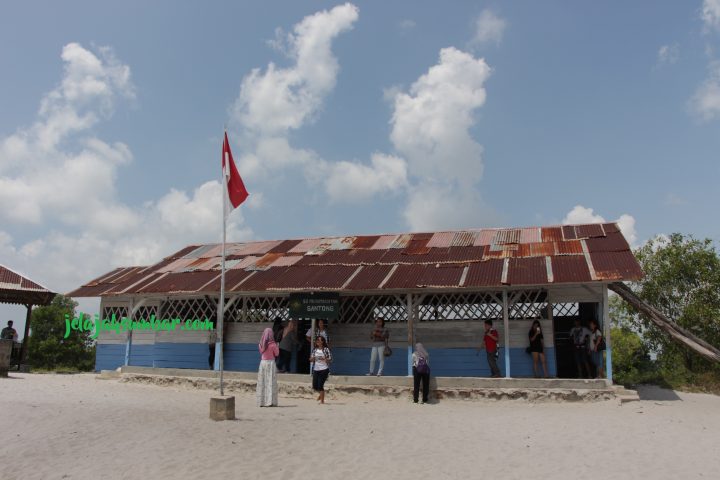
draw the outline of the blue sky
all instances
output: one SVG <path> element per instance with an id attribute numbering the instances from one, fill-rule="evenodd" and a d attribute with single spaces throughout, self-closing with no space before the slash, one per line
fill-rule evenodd
<path id="1" fill-rule="evenodd" d="M 223 126 L 227 124 L 237 164 L 253 197 L 231 217 L 231 239 L 264 239 L 488 226 L 515 226 L 620 219 L 627 236 L 637 245 L 659 233 L 681 232 L 719 240 L 720 120 L 720 0 L 684 2 L 357 2 L 349 4 L 330 2 L 10 2 L 0 8 L 0 261 L 57 291 L 65 292 L 117 265 L 148 264 L 187 244 L 218 241 L 220 228 L 219 156 Z M 0 307 L 0 313 L 20 318 L 13 307 Z"/>

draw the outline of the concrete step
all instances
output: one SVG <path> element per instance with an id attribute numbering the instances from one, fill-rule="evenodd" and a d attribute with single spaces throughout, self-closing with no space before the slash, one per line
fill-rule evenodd
<path id="1" fill-rule="evenodd" d="M 638 394 L 635 390 L 627 389 L 622 386 L 613 386 L 612 388 L 618 401 L 620 405 L 627 403 L 641 400 Z"/>
<path id="2" fill-rule="evenodd" d="M 97 379 L 104 380 L 118 379 L 122 377 L 122 372 L 118 370 L 101 370 L 100 374 L 96 377 Z"/>

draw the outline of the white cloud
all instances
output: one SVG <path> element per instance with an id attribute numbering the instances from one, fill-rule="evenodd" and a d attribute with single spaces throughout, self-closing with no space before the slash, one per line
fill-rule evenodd
<path id="1" fill-rule="evenodd" d="M 345 161 L 333 162 L 325 159 L 312 150 L 293 148 L 288 138 L 289 131 L 297 129 L 312 122 L 335 85 L 340 66 L 332 51 L 332 43 L 338 35 L 351 29 L 359 16 L 358 8 L 351 4 L 345 4 L 306 17 L 294 26 L 291 33 L 285 33 L 280 29 L 276 30 L 275 39 L 269 42 L 273 48 L 286 54 L 293 64 L 283 69 L 270 62 L 264 71 L 256 68 L 243 79 L 240 92 L 231 112 L 233 123 L 242 129 L 243 144 L 251 146 L 239 158 L 240 169 L 249 181 L 277 182 L 291 169 L 300 169 L 307 183 L 322 186 L 331 200 L 338 202 L 362 201 L 380 193 L 402 189 L 406 181 L 406 167 L 403 160 L 394 156 L 380 154 L 372 155 L 369 164 Z"/>
<path id="2" fill-rule="evenodd" d="M 710 62 L 708 77 L 697 89 L 688 102 L 688 108 L 692 114 L 702 121 L 709 121 L 714 119 L 720 115 L 720 61 Z"/>
<path id="3" fill-rule="evenodd" d="M 720 0 L 704 0 L 701 15 L 706 31 L 715 30 L 720 31 Z"/>
<path id="4" fill-rule="evenodd" d="M 505 30 L 507 26 L 507 21 L 498 16 L 489 9 L 484 9 L 475 22 L 475 30 L 471 45 L 476 46 L 481 46 L 492 43 L 497 45 L 501 42 Z"/>
<path id="5" fill-rule="evenodd" d="M 0 204 L 13 207 L 0 209 L 3 227 L 52 224 L 54 229 L 38 237 L 14 243 L 8 232 L 0 232 L 0 250 L 4 263 L 27 272 L 29 276 L 60 292 L 65 292 L 116 266 L 148 264 L 190 243 L 219 241 L 221 229 L 221 185 L 216 181 L 205 183 L 190 193 L 172 190 L 158 200 L 139 206 L 129 206 L 119 200 L 116 184 L 119 169 L 133 160 L 131 150 L 121 142 L 109 143 L 92 135 L 91 128 L 112 115 L 119 99 L 134 99 L 134 88 L 129 67 L 119 62 L 108 48 L 101 48 L 94 52 L 72 42 L 63 48 L 64 73 L 60 85 L 44 96 L 35 123 L 0 141 Z M 242 217 L 236 212 L 229 221 L 229 239 L 248 238 L 252 232 L 241 228 Z"/>
<path id="6" fill-rule="evenodd" d="M 371 166 L 344 161 L 333 164 L 329 167 L 330 171 L 326 185 L 326 190 L 330 198 L 334 201 L 361 201 L 386 191 L 399 193 L 404 191 L 407 184 L 407 163 L 401 158 L 376 152 L 371 159 Z"/>
<path id="7" fill-rule="evenodd" d="M 675 64 L 679 59 L 679 47 L 677 43 L 670 45 L 664 45 L 660 47 L 657 53 L 657 64 L 658 66 Z"/>
<path id="8" fill-rule="evenodd" d="M 322 11 L 306 17 L 294 27 L 293 32 L 283 35 L 281 31 L 276 31 L 276 40 L 272 42 L 273 46 L 285 52 L 294 63 L 290 68 L 280 68 L 271 62 L 263 73 L 256 68 L 243 80 L 240 93 L 233 108 L 233 116 L 244 128 L 265 134 L 276 134 L 300 127 L 320 109 L 323 99 L 335 86 L 339 65 L 331 50 L 332 41 L 341 33 L 352 28 L 359 15 L 358 7 L 347 3 L 327 11 Z"/>
<path id="9" fill-rule="evenodd" d="M 411 86 L 408 93 L 398 93 L 394 100 L 391 139 L 397 151 L 406 158 L 414 175 L 452 179 L 467 182 L 478 181 L 482 176 L 483 171 L 482 156 L 482 146 L 471 137 L 469 130 L 474 124 L 473 112 L 485 103 L 486 95 L 484 84 L 492 71 L 483 59 L 478 59 L 451 46 L 441 50 L 438 64 L 434 65 Z"/>
<path id="10" fill-rule="evenodd" d="M 602 223 L 607 223 L 604 217 L 595 213 L 593 209 L 585 207 L 581 205 L 577 205 L 569 212 L 568 212 L 562 222 L 564 224 L 579 224 Z M 636 222 L 635 218 L 628 214 L 623 214 L 615 221 L 628 242 L 633 247 L 637 246 L 637 234 L 635 226 Z"/>
<path id="11" fill-rule="evenodd" d="M 499 216 L 484 203 L 478 191 L 473 188 L 468 188 L 449 182 L 436 182 L 426 179 L 411 187 L 406 207 L 402 213 L 411 231 L 428 231 L 465 228 L 491 224 L 499 224 Z"/>
<path id="12" fill-rule="evenodd" d="M 398 153 L 407 161 L 411 187 L 403 215 L 410 228 L 415 231 L 454 227 L 475 226 L 494 217 L 483 203 L 475 185 L 483 176 L 482 146 L 471 137 L 470 130 L 475 123 L 474 112 L 485 103 L 486 93 L 484 85 L 492 72 L 486 62 L 456 48 L 441 49 L 438 63 L 431 67 L 412 84 L 406 93 L 398 87 L 386 90 L 385 98 L 394 95 L 391 140 Z"/>

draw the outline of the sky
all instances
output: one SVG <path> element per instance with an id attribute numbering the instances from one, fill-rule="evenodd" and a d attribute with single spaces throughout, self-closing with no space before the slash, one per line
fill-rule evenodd
<path id="1" fill-rule="evenodd" d="M 0 263 L 60 293 L 67 292 L 117 266 L 149 265 L 189 244 L 219 242 L 221 235 L 220 153 L 223 130 L 227 128 L 236 162 L 251 196 L 229 219 L 228 240 L 235 241 L 470 228 L 617 221 L 634 247 L 658 235 L 679 232 L 718 241 L 720 192 L 720 0 L 611 2 L 573 1 L 335 2 L 257 1 L 3 2 L 0 14 Z M 0 305 L 0 321 L 13 318 L 22 329 L 23 307 Z M 98 301 L 81 299 L 80 307 L 91 314 Z"/>

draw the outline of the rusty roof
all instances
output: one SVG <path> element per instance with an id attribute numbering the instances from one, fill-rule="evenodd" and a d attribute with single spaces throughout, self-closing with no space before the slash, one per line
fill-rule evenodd
<path id="1" fill-rule="evenodd" d="M 5 303 L 31 305 L 48 305 L 52 300 L 56 294 L 43 286 L 14 271 L 7 267 L 0 265 L 0 303 Z"/>
<path id="2" fill-rule="evenodd" d="M 475 289 L 517 285 L 538 286 L 567 283 L 579 284 L 596 282 L 640 279 L 643 274 L 625 239 L 615 223 L 537 227 L 477 229 L 439 232 L 315 238 L 237 243 L 227 244 L 227 290 L 233 292 L 280 292 L 325 290 L 347 292 L 394 291 L 412 289 Z M 221 246 L 217 244 L 189 246 L 151 266 L 118 268 L 67 294 L 76 297 L 90 296 L 200 294 L 218 294 Z"/>

